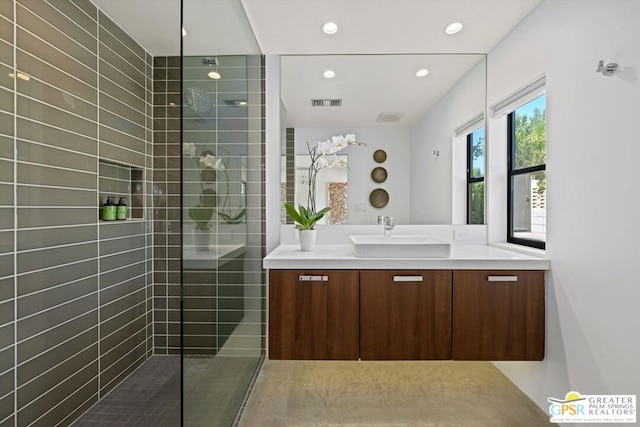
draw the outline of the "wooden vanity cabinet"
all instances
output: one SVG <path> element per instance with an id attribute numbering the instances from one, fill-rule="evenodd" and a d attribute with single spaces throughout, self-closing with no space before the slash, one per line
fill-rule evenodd
<path id="1" fill-rule="evenodd" d="M 359 271 L 353 270 L 269 270 L 269 359 L 321 360 L 357 360 L 359 355 Z"/>
<path id="2" fill-rule="evenodd" d="M 453 271 L 453 360 L 542 360 L 544 356 L 545 310 L 544 271 Z"/>
<path id="3" fill-rule="evenodd" d="M 269 358 L 296 360 L 440 360 L 540 360 L 544 359 L 545 307 L 544 271 L 420 270 L 269 270 Z"/>
<path id="4" fill-rule="evenodd" d="M 365 360 L 406 360 L 451 359 L 451 313 L 452 301 L 451 270 L 419 270 L 415 271 L 401 270 L 361 270 L 360 275 L 360 359 Z"/>

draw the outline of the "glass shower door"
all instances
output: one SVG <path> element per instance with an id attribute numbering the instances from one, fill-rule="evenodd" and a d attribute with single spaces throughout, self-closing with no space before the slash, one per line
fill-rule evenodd
<path id="1" fill-rule="evenodd" d="M 261 266 L 264 254 L 263 163 L 264 146 L 263 117 L 263 58 L 258 54 L 216 54 L 230 50 L 218 43 L 231 38 L 229 34 L 215 34 L 220 29 L 213 24 L 202 26 L 199 17 L 229 14 L 230 10 L 208 10 L 222 7 L 222 3 L 184 0 L 184 22 L 185 32 L 181 60 L 181 166 L 182 170 L 181 341 L 184 425 L 231 426 L 237 417 L 253 378 L 263 358 L 265 313 L 264 306 L 265 276 Z M 244 15 L 239 2 L 222 2 L 236 11 L 227 20 Z"/>

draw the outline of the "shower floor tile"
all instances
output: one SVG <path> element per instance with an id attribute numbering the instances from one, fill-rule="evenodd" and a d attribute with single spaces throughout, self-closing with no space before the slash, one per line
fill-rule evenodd
<path id="1" fill-rule="evenodd" d="M 153 356 L 105 396 L 73 424 L 74 427 L 95 426 L 142 426 L 175 427 L 180 426 L 180 356 Z"/>
<path id="2" fill-rule="evenodd" d="M 117 426 L 158 427 L 180 427 L 180 356 L 153 356 L 139 368 L 112 390 L 72 425 L 76 427 Z M 185 406 L 184 425 L 188 427 L 220 427 L 233 425 L 262 357 L 246 357 L 204 356 L 202 357 L 185 357 L 184 362 L 185 379 L 184 384 Z"/>

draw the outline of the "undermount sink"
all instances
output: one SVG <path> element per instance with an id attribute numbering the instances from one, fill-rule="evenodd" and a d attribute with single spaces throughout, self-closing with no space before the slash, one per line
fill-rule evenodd
<path id="1" fill-rule="evenodd" d="M 390 236 L 368 235 L 350 235 L 349 237 L 353 244 L 353 252 L 355 257 L 372 258 L 436 258 L 449 257 L 450 253 L 450 243 L 445 241 L 426 236 L 412 235 L 394 235 Z"/>

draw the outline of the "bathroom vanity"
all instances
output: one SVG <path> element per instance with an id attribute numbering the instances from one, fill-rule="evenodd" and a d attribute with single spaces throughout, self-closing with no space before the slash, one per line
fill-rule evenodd
<path id="1" fill-rule="evenodd" d="M 349 245 L 317 245 L 314 252 L 301 252 L 298 245 L 281 245 L 264 259 L 264 267 L 269 270 L 269 298 L 268 346 L 270 359 L 357 360 L 536 360 L 544 359 L 545 307 L 544 274 L 549 268 L 549 260 L 488 246 L 452 246 L 450 256 L 446 258 L 355 258 Z"/>
<path id="2" fill-rule="evenodd" d="M 243 241 L 233 244 L 216 244 L 207 246 L 205 250 L 197 250 L 193 245 L 184 245 L 183 262 L 182 329 L 183 335 L 182 339 L 183 355 L 215 355 L 222 349 L 236 328 L 243 320 L 245 313 L 245 296 L 246 288 L 244 275 L 237 272 L 244 270 L 246 245 Z"/>

